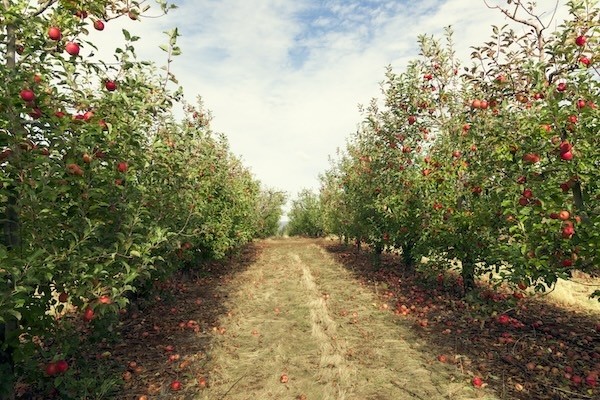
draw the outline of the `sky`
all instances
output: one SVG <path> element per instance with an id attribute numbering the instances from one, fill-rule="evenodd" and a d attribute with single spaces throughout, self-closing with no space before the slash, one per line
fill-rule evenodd
<path id="1" fill-rule="evenodd" d="M 489 38 L 492 25 L 502 25 L 509 22 L 498 10 L 489 9 L 482 0 L 180 0 L 173 2 L 179 7 L 160 18 L 143 18 L 135 22 L 125 18 L 108 22 L 104 31 L 93 34 L 100 47 L 122 42 L 121 28 L 125 27 L 132 33 L 143 37 L 136 45 L 139 58 L 154 60 L 161 66 L 166 58 L 157 45 L 166 41 L 162 32 L 177 27 L 181 35 L 178 42 L 183 54 L 175 59 L 172 70 L 183 87 L 186 99 L 192 103 L 199 94 L 213 115 L 212 128 L 228 137 L 231 149 L 266 187 L 286 191 L 291 198 L 304 188 L 319 190 L 318 176 L 330 166 L 329 158 L 342 148 L 361 120 L 357 105 L 366 104 L 380 93 L 379 83 L 384 79 L 385 67 L 391 64 L 397 73 L 418 54 L 417 37 L 420 33 L 441 37 L 445 26 L 453 26 L 457 55 L 465 65 L 470 65 L 469 48 Z M 548 23 L 557 0 L 538 0 L 538 10 L 546 12 L 542 19 Z M 566 15 L 565 7 L 561 5 L 553 27 Z M 488 0 L 488 4 L 506 4 L 505 0 Z M 156 15 L 159 10 L 155 6 L 147 14 Z"/>

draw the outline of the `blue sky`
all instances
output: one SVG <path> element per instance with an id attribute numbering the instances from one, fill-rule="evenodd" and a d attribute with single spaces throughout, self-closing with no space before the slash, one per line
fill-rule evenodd
<path id="1" fill-rule="evenodd" d="M 138 46 L 139 56 L 163 63 L 163 54 L 157 46 L 164 41 L 161 32 L 178 26 L 182 35 L 179 41 L 183 54 L 174 61 L 173 69 L 189 101 L 200 95 L 213 114 L 213 129 L 227 134 L 232 149 L 266 186 L 286 191 L 293 196 L 303 188 L 319 188 L 318 175 L 329 166 L 328 160 L 355 130 L 361 119 L 357 106 L 379 95 L 379 82 L 383 80 L 385 67 L 391 63 L 398 71 L 418 53 L 416 43 L 418 34 L 441 35 L 445 26 L 453 25 L 458 57 L 469 66 L 469 46 L 477 45 L 488 38 L 493 24 L 502 25 L 508 22 L 499 11 L 488 9 L 482 0 L 362 0 L 189 0 L 176 2 L 180 7 L 159 19 L 143 19 L 139 24 L 126 20 L 108 22 L 104 32 L 94 34 L 105 43 L 118 43 L 121 39 L 121 24 L 142 37 Z M 539 10 L 552 11 L 555 0 L 538 0 Z M 487 0 L 491 4 L 506 4 L 505 0 Z M 557 19 L 564 17 L 565 11 L 562 5 Z"/>

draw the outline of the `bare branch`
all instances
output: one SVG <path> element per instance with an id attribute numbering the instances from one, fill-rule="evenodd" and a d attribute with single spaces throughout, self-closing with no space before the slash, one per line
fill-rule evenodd
<path id="1" fill-rule="evenodd" d="M 46 2 L 42 3 L 36 11 L 35 10 L 31 16 L 31 17 L 35 17 L 38 16 L 44 12 L 50 7 L 54 4 L 57 3 L 58 0 L 47 0 Z"/>

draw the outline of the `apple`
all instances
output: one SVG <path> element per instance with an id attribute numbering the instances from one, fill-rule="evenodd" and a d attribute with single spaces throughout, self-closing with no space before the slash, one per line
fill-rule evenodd
<path id="1" fill-rule="evenodd" d="M 90 164 L 92 160 L 91 156 L 87 153 L 84 153 L 82 157 L 83 162 L 87 164 Z"/>
<path id="2" fill-rule="evenodd" d="M 581 47 L 585 46 L 585 45 L 587 41 L 587 37 L 583 35 L 579 35 L 575 40 L 576 45 Z"/>
<path id="3" fill-rule="evenodd" d="M 529 204 L 529 199 L 528 199 L 525 197 L 520 197 L 518 202 L 521 206 L 525 206 Z"/>
<path id="4" fill-rule="evenodd" d="M 575 115 L 571 115 L 568 117 L 568 121 L 572 123 L 572 124 L 576 124 L 578 121 L 578 117 Z"/>
<path id="5" fill-rule="evenodd" d="M 98 300 L 100 304 L 111 304 L 112 302 L 110 296 L 106 295 L 102 295 L 104 296 L 100 296 Z"/>
<path id="6" fill-rule="evenodd" d="M 128 164 L 125 162 L 119 162 L 117 166 L 117 168 L 118 172 L 123 173 L 125 173 L 128 169 Z"/>
<path id="7" fill-rule="evenodd" d="M 64 360 L 60 360 L 56 362 L 56 369 L 58 373 L 63 373 L 67 371 L 69 367 L 68 363 Z"/>
<path id="8" fill-rule="evenodd" d="M 408 121 L 409 125 L 413 125 L 417 120 L 416 116 L 412 115 L 408 117 Z"/>
<path id="9" fill-rule="evenodd" d="M 199 379 L 198 377 L 198 386 L 203 389 L 207 387 L 207 382 L 205 378 L 204 377 L 200 377 Z"/>
<path id="10" fill-rule="evenodd" d="M 472 101 L 471 106 L 473 109 L 477 109 L 481 108 L 481 100 L 476 99 Z"/>
<path id="11" fill-rule="evenodd" d="M 286 374 L 282 374 L 280 377 L 280 382 L 286 384 L 284 383 L 288 383 L 289 379 L 287 375 Z"/>
<path id="12" fill-rule="evenodd" d="M 565 140 L 560 143 L 559 149 L 561 153 L 565 153 L 571 151 L 573 147 L 569 142 Z"/>
<path id="13" fill-rule="evenodd" d="M 540 161 L 540 156 L 534 153 L 527 153 L 523 156 L 522 160 L 528 163 L 534 164 Z"/>
<path id="14" fill-rule="evenodd" d="M 105 88 L 109 91 L 113 91 L 117 89 L 117 85 L 115 81 L 109 80 L 108 79 L 105 83 Z"/>
<path id="15" fill-rule="evenodd" d="M 485 110 L 485 109 L 489 108 L 487 107 L 489 106 L 487 101 L 485 100 L 481 100 L 480 103 L 480 108 Z"/>
<path id="16" fill-rule="evenodd" d="M 83 317 L 82 317 L 85 322 L 89 322 L 92 321 L 95 315 L 94 311 L 90 307 L 86 308 L 83 314 Z"/>
<path id="17" fill-rule="evenodd" d="M 531 189 L 527 188 L 525 189 L 524 189 L 522 194 L 525 198 L 529 199 L 533 197 L 533 193 Z"/>
<path id="18" fill-rule="evenodd" d="M 45 366 L 45 371 L 47 375 L 52 376 L 57 374 L 58 373 L 57 364 L 53 362 L 49 363 Z"/>
<path id="19" fill-rule="evenodd" d="M 104 30 L 105 26 L 103 21 L 99 20 L 95 20 L 93 24 L 94 28 L 99 31 L 100 31 Z"/>
<path id="20" fill-rule="evenodd" d="M 84 121 L 88 121 L 93 118 L 94 114 L 93 111 L 87 111 L 83 114 L 82 118 Z"/>
<path id="21" fill-rule="evenodd" d="M 478 388 L 482 386 L 483 385 L 483 381 L 480 377 L 476 376 L 472 378 L 472 384 L 473 386 Z"/>
<path id="22" fill-rule="evenodd" d="M 564 82 L 561 82 L 557 84 L 557 91 L 562 92 L 564 92 L 566 90 L 567 86 L 568 85 Z"/>
<path id="23" fill-rule="evenodd" d="M 507 315 L 506 314 L 502 314 L 497 317 L 497 322 L 500 324 L 505 325 L 509 323 L 511 318 Z"/>
<path id="24" fill-rule="evenodd" d="M 35 95 L 33 91 L 29 89 L 24 89 L 20 91 L 20 96 L 23 101 L 29 102 L 33 102 L 35 99 Z"/>
<path id="25" fill-rule="evenodd" d="M 79 165 L 72 163 L 70 163 L 66 165 L 67 170 L 69 174 L 79 176 L 83 176 L 84 172 L 83 171 Z"/>
<path id="26" fill-rule="evenodd" d="M 562 237 L 566 239 L 569 239 L 574 235 L 575 231 L 573 226 L 571 225 L 567 225 L 563 227 L 562 232 Z"/>
<path id="27" fill-rule="evenodd" d="M 585 107 L 586 105 L 586 101 L 583 99 L 579 99 L 576 104 L 578 109 L 581 109 Z"/>
<path id="28" fill-rule="evenodd" d="M 172 382 L 171 382 L 170 386 L 171 390 L 176 391 L 177 391 L 181 390 L 182 386 L 181 382 L 176 380 Z"/>
<path id="29" fill-rule="evenodd" d="M 573 266 L 573 261 L 570 259 L 565 259 L 561 261 L 561 266 L 565 268 L 568 268 Z"/>
<path id="30" fill-rule="evenodd" d="M 581 56 L 579 59 L 579 62 L 587 67 L 588 66 L 592 63 L 591 62 L 589 58 L 585 56 Z"/>
<path id="31" fill-rule="evenodd" d="M 65 48 L 66 52 L 70 55 L 72 56 L 76 56 L 78 55 L 80 50 L 80 46 L 76 43 L 70 41 L 66 43 Z"/>
<path id="32" fill-rule="evenodd" d="M 57 27 L 53 26 L 48 29 L 48 36 L 51 40 L 58 41 L 62 38 L 62 34 L 60 29 Z"/>
<path id="33" fill-rule="evenodd" d="M 59 295 L 58 300 L 63 303 L 67 302 L 68 298 L 68 294 L 65 292 L 61 292 Z"/>
<path id="34" fill-rule="evenodd" d="M 567 161 L 571 161 L 573 158 L 573 153 L 570 151 L 566 151 L 568 152 L 561 153 L 560 156 L 561 159 Z"/>
<path id="35" fill-rule="evenodd" d="M 561 210 L 558 215 L 559 219 L 563 220 L 564 221 L 568 220 L 570 218 L 570 214 L 569 211 L 565 210 Z"/>

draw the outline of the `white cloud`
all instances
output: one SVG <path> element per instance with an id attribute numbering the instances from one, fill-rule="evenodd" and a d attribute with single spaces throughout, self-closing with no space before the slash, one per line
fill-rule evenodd
<path id="1" fill-rule="evenodd" d="M 459 58 L 468 63 L 469 46 L 478 44 L 490 36 L 492 24 L 504 24 L 507 19 L 498 12 L 488 9 L 482 1 L 465 0 L 381 1 L 333 0 L 323 2 L 306 0 L 289 1 L 277 0 L 248 1 L 244 0 L 187 0 L 164 18 L 143 20 L 129 29 L 143 37 L 139 51 L 140 55 L 160 60 L 161 54 L 156 45 L 163 42 L 159 32 L 178 26 L 183 36 L 179 42 L 184 53 L 175 60 L 173 68 L 190 101 L 200 94 L 214 115 L 213 128 L 228 135 L 233 153 L 240 155 L 256 176 L 268 186 L 284 190 L 293 195 L 304 187 L 318 188 L 317 176 L 329 166 L 328 157 L 341 147 L 360 121 L 357 105 L 368 103 L 371 98 L 380 94 L 378 84 L 384 77 L 384 67 L 390 63 L 399 69 L 417 55 L 417 35 L 423 33 L 440 35 L 446 25 L 453 25 Z M 104 37 L 112 41 L 113 33 L 103 32 Z M 551 8 L 554 2 L 543 1 L 544 7 Z"/>

